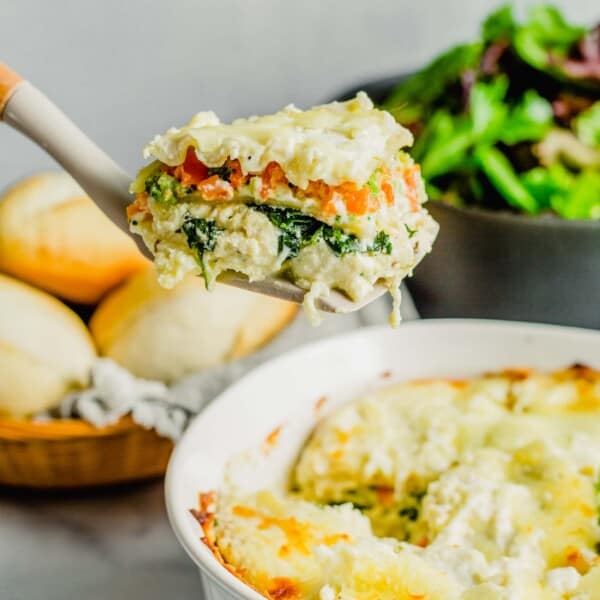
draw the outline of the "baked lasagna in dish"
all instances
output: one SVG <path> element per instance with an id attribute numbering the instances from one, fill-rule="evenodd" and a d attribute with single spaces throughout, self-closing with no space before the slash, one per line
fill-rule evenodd
<path id="1" fill-rule="evenodd" d="M 597 600 L 600 596 L 599 468 L 600 464 L 600 373 L 579 366 L 549 374 L 517 369 L 468 380 L 421 381 L 393 386 L 341 407 L 319 422 L 294 466 L 287 489 L 243 490 L 228 479 L 218 494 L 203 494 L 196 515 L 202 526 L 205 543 L 228 569 L 269 599 L 304 600 Z M 284 430 L 277 443 L 285 443 Z"/>
<path id="2" fill-rule="evenodd" d="M 140 171 L 131 189 L 137 196 L 127 210 L 132 231 L 141 235 L 155 258 L 161 284 L 171 288 L 189 272 L 202 276 L 209 289 L 221 272 L 233 271 L 253 281 L 282 276 L 307 291 L 305 304 L 314 310 L 314 301 L 335 289 L 358 301 L 373 291 L 375 284 L 384 284 L 396 300 L 394 314 L 398 316 L 399 284 L 430 249 L 437 233 L 437 225 L 422 206 L 426 198 L 419 169 L 403 149 L 412 143 L 411 133 L 397 123 L 389 113 L 376 109 L 365 93 L 359 93 L 354 99 L 316 107 L 304 112 L 290 105 L 274 115 L 242 119 L 223 125 L 212 111 L 197 114 L 188 125 L 156 137 L 144 150 L 144 156 L 155 160 Z"/>

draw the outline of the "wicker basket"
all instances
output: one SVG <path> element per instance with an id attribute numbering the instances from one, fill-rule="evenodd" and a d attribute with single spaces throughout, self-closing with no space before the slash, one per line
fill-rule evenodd
<path id="1" fill-rule="evenodd" d="M 127 417 L 120 420 L 117 424 L 102 428 L 97 428 L 82 420 L 68 419 L 40 423 L 13 419 L 0 419 L 0 485 L 40 488 L 75 488 L 116 484 L 157 477 L 164 474 L 173 445 L 169 439 L 159 436 L 156 432 L 142 428 Z"/>

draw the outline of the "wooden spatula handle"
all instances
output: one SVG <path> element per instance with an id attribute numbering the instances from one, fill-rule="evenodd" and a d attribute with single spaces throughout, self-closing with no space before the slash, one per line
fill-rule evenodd
<path id="1" fill-rule="evenodd" d="M 0 62 L 0 119 L 5 106 L 11 96 L 17 88 L 24 80 L 16 73 L 3 63 Z"/>

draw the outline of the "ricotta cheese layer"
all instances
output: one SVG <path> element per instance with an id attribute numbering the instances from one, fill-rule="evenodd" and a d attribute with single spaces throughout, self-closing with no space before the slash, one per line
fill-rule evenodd
<path id="1" fill-rule="evenodd" d="M 215 495 L 202 495 L 201 514 L 205 540 L 224 564 L 267 598 L 335 600 L 597 600 L 600 596 L 599 516 L 600 416 L 600 373 L 580 366 L 549 374 L 518 370 L 461 381 L 422 381 L 394 386 L 345 405 L 319 422 L 294 466 L 288 491 L 274 490 L 245 493 L 229 483 Z"/>
<path id="2" fill-rule="evenodd" d="M 400 283 L 430 250 L 437 233 L 437 225 L 422 206 L 427 199 L 419 168 L 402 149 L 413 142 L 410 132 L 399 125 L 388 112 L 376 109 L 363 92 L 354 99 L 316 107 L 304 112 L 290 105 L 274 115 L 237 120 L 230 124 L 222 124 L 213 113 L 199 113 L 187 126 L 172 129 L 154 139 L 144 150 L 144 155 L 155 160 L 140 171 L 132 187 L 137 199 L 127 208 L 131 230 L 141 235 L 155 257 L 161 285 L 172 287 L 188 273 L 202 275 L 209 289 L 222 271 L 236 271 L 252 280 L 283 276 L 305 290 L 308 308 L 314 308 L 314 300 L 336 289 L 357 301 L 369 294 L 378 283 L 387 287 L 396 299 Z"/>

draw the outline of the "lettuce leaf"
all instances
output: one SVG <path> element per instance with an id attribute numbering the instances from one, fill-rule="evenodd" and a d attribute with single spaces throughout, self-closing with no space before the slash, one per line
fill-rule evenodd
<path id="1" fill-rule="evenodd" d="M 585 144 L 592 147 L 600 147 L 600 101 L 597 101 L 588 109 L 579 114 L 575 122 L 575 130 L 578 138 Z"/>

